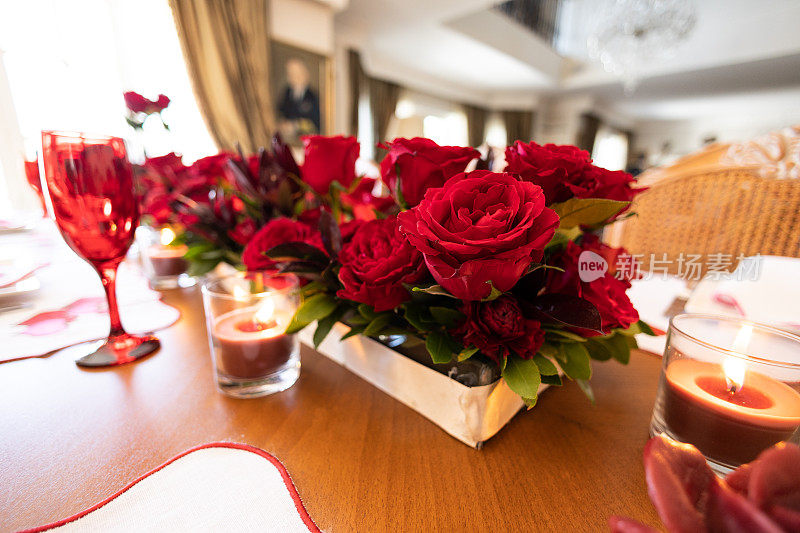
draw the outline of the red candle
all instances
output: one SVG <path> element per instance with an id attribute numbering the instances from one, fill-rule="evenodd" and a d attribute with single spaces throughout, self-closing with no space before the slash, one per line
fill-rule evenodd
<path id="1" fill-rule="evenodd" d="M 152 268 L 154 274 L 159 277 L 172 276 L 177 276 L 187 271 L 187 262 L 183 257 L 187 250 L 186 245 L 176 246 L 160 246 L 156 245 L 149 248 L 147 252 Z"/>
<path id="2" fill-rule="evenodd" d="M 762 451 L 780 441 L 789 439 L 800 426 L 800 393 L 782 382 L 765 375 L 751 371 L 745 373 L 744 360 L 732 359 L 724 365 L 683 358 L 670 362 L 665 373 L 664 401 L 663 410 L 666 425 L 676 438 L 694 445 L 707 457 L 732 466 L 752 461 Z"/>
<path id="3" fill-rule="evenodd" d="M 235 310 L 220 316 L 212 331 L 216 351 L 218 371 L 230 377 L 250 379 L 262 378 L 280 370 L 290 359 L 296 344 L 292 336 L 283 333 L 292 316 L 274 309 L 268 303 L 261 306 Z"/>

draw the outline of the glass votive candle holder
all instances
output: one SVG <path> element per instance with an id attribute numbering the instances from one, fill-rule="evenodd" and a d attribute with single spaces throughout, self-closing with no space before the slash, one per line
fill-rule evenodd
<path id="1" fill-rule="evenodd" d="M 146 226 L 139 226 L 136 233 L 136 239 L 144 272 L 152 287 L 157 290 L 170 289 L 181 287 L 191 287 L 196 283 L 196 279 L 187 274 L 188 262 L 184 257 L 188 249 L 186 245 L 174 245 L 173 242 L 176 236 L 174 230 L 168 226 L 157 228 Z"/>
<path id="2" fill-rule="evenodd" d="M 299 281 L 295 275 L 263 272 L 240 272 L 230 276 L 209 279 L 202 286 L 203 299 L 210 347 L 218 389 L 231 396 L 242 398 L 258 397 L 282 391 L 292 386 L 298 380 L 300 369 L 299 342 L 296 335 L 284 333 L 298 307 Z"/>
<path id="3" fill-rule="evenodd" d="M 706 458 L 711 467 L 720 474 L 726 474 L 740 465 L 753 460 L 764 450 L 781 441 L 800 442 L 800 337 L 773 327 L 738 318 L 696 314 L 682 314 L 671 318 L 656 402 L 650 428 L 651 435 L 663 433 L 676 440 L 694 445 Z"/>

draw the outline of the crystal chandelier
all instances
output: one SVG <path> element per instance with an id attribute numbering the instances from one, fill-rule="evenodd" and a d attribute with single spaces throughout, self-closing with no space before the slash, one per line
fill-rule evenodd
<path id="1" fill-rule="evenodd" d="M 695 25 L 696 20 L 694 6 L 690 0 L 610 0 L 604 4 L 603 14 L 594 30 L 588 38 L 589 56 L 601 62 L 605 70 L 621 77 L 626 94 L 631 94 L 638 84 L 641 66 L 672 56 L 680 43 L 688 37 Z"/>

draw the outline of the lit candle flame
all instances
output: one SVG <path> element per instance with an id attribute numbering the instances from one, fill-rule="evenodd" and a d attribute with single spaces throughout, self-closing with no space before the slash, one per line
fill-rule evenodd
<path id="1" fill-rule="evenodd" d="M 745 365 L 743 361 L 733 357 L 727 357 L 723 363 L 723 371 L 725 375 L 727 389 L 731 392 L 734 393 L 738 392 L 743 387 L 745 376 Z"/>
<path id="2" fill-rule="evenodd" d="M 107 199 L 104 201 L 103 208 L 103 212 L 104 216 L 110 216 L 112 209 L 111 201 Z"/>
<path id="3" fill-rule="evenodd" d="M 173 242 L 176 236 L 174 231 L 168 227 L 163 227 L 160 232 L 160 241 L 163 246 L 166 246 Z"/>
<path id="4" fill-rule="evenodd" d="M 736 357 L 728 356 L 723 363 L 723 370 L 725 375 L 727 387 L 729 391 L 735 393 L 739 391 L 744 384 L 746 370 L 744 361 Z M 753 335 L 753 326 L 749 324 L 745 324 L 739 331 L 736 336 L 733 343 L 732 350 L 745 355 Z"/>
<path id="5" fill-rule="evenodd" d="M 275 303 L 273 302 L 272 298 L 265 298 L 262 305 L 258 311 L 254 315 L 254 319 L 257 323 L 266 325 L 270 324 L 274 322 Z"/>

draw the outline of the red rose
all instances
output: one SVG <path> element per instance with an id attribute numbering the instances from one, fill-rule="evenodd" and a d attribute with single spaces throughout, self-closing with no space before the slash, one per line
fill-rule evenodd
<path id="1" fill-rule="evenodd" d="M 163 94 L 159 94 L 157 99 L 154 103 L 155 112 L 159 112 L 169 106 L 170 100 L 167 96 Z"/>
<path id="2" fill-rule="evenodd" d="M 256 232 L 257 228 L 254 220 L 249 218 L 237 224 L 233 229 L 228 232 L 228 235 L 236 242 L 245 246 L 252 239 Z"/>
<path id="3" fill-rule="evenodd" d="M 419 204 L 427 189 L 441 186 L 455 174 L 463 172 L 470 161 L 480 156 L 479 152 L 472 148 L 453 146 L 440 146 L 430 139 L 416 137 L 411 139 L 400 138 L 381 146 L 389 151 L 380 166 L 382 179 L 396 196 L 396 188 L 399 176 L 401 182 L 403 199 L 408 206 L 413 207 Z"/>
<path id="4" fill-rule="evenodd" d="M 324 252 L 324 247 L 319 231 L 303 223 L 286 218 L 277 218 L 270 221 L 257 232 L 243 250 L 242 260 L 248 270 L 263 270 L 272 268 L 276 263 L 263 254 L 275 246 L 292 242 L 302 242 L 317 247 Z"/>
<path id="5" fill-rule="evenodd" d="M 355 234 L 356 232 L 366 221 L 358 219 L 353 219 L 353 220 L 346 222 L 340 224 L 339 226 L 342 239 L 342 242 L 345 243 L 349 242 Z"/>
<path id="6" fill-rule="evenodd" d="M 414 248 L 397 228 L 397 222 L 395 217 L 363 223 L 348 243 L 344 245 L 339 255 L 342 266 L 338 275 L 344 287 L 337 292 L 338 297 L 370 305 L 378 312 L 390 310 L 410 299 L 410 294 L 403 284 L 417 282 L 427 274 L 422 255 Z"/>
<path id="7" fill-rule="evenodd" d="M 499 364 L 513 353 L 526 359 L 534 356 L 543 343 L 545 336 L 538 321 L 524 317 L 515 299 L 507 294 L 494 300 L 486 302 L 467 302 L 462 310 L 467 319 L 452 333 L 462 339 L 465 346 L 475 345 L 484 354 L 490 357 Z"/>
<path id="8" fill-rule="evenodd" d="M 150 114 L 160 112 L 168 106 L 171 100 L 165 95 L 159 94 L 157 100 L 153 101 L 133 91 L 123 92 L 123 95 L 126 105 L 132 113 L 141 113 Z"/>
<path id="9" fill-rule="evenodd" d="M 408 237 L 410 242 L 424 254 L 427 265 L 437 282 L 457 297 L 466 300 L 481 300 L 490 294 L 490 282 L 497 289 L 504 292 L 512 288 L 532 262 L 541 259 L 544 247 L 551 239 L 558 224 L 558 217 L 554 211 L 545 207 L 545 198 L 540 187 L 517 179 L 511 174 L 478 170 L 453 176 L 441 188 L 429 189 L 419 206 L 398 215 L 401 229 Z"/>
<path id="10" fill-rule="evenodd" d="M 305 158 L 302 168 L 302 179 L 315 191 L 320 194 L 328 194 L 332 182 L 336 181 L 345 187 L 349 186 L 356 177 L 355 164 L 359 156 L 360 147 L 355 137 L 331 136 L 332 137 L 316 135 L 303 137 L 305 152 Z"/>
<path id="11" fill-rule="evenodd" d="M 601 316 L 603 332 L 607 334 L 618 328 L 625 329 L 639 320 L 639 316 L 626 293 L 631 284 L 627 276 L 615 277 L 611 272 L 607 272 L 600 278 L 587 282 L 581 281 L 579 269 L 579 259 L 582 252 L 592 251 L 607 259 L 610 268 L 616 267 L 608 260 L 619 255 L 620 251 L 600 243 L 595 236 L 586 235 L 582 247 L 570 241 L 565 250 L 552 258 L 549 263 L 564 269 L 564 273 L 549 269 L 545 286 L 546 293 L 555 294 L 567 294 L 577 296 L 590 302 L 597 308 Z M 588 330 L 575 330 L 585 336 L 595 336 L 599 333 Z"/>
<path id="12" fill-rule="evenodd" d="M 201 179 L 206 182 L 215 184 L 221 178 L 225 177 L 226 173 L 225 169 L 228 161 L 233 155 L 225 151 L 220 153 L 202 158 L 196 161 L 189 167 L 188 171 L 191 176 Z"/>
<path id="13" fill-rule="evenodd" d="M 558 202 L 562 202 L 574 196 L 566 184 L 578 180 L 591 163 L 590 153 L 573 146 L 549 144 L 542 146 L 534 142 L 526 143 L 517 140 L 514 145 L 506 148 L 505 156 L 507 164 L 505 172 L 516 174 L 526 181 L 539 185 L 543 189 L 548 205 Z"/>
<path id="14" fill-rule="evenodd" d="M 175 196 L 163 185 L 157 185 L 148 189 L 145 193 L 140 204 L 140 209 L 142 214 L 151 216 L 157 225 L 163 225 L 169 223 L 175 214 L 172 205 Z"/>
<path id="15" fill-rule="evenodd" d="M 126 91 L 123 95 L 127 108 L 134 113 L 146 113 L 152 101 L 137 93 L 132 91 Z"/>
<path id="16" fill-rule="evenodd" d="M 631 186 L 637 181 L 632 175 L 623 171 L 613 171 L 590 165 L 582 174 L 567 185 L 576 198 L 601 198 L 622 201 L 631 201 L 636 195 L 646 189 L 636 189 Z"/>

